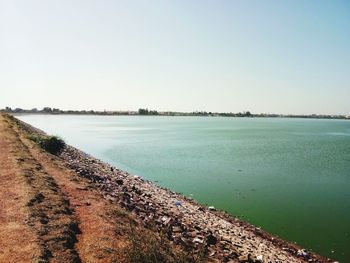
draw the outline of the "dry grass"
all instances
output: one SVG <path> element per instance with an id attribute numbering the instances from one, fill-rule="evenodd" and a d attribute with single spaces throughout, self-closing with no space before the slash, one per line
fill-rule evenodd
<path id="1" fill-rule="evenodd" d="M 155 232 L 142 228 L 132 227 L 130 232 L 128 236 L 129 238 L 129 243 L 126 249 L 126 257 L 130 262 L 135 263 L 139 262 L 150 263 L 158 263 L 162 262 L 177 263 L 195 263 L 204 262 L 204 255 L 191 252 L 186 252 L 178 248 L 174 248 L 174 247 L 169 241 L 163 233 L 154 234 Z"/>
<path id="2" fill-rule="evenodd" d="M 184 251 L 183 248 L 176 246 L 167 239 L 165 233 L 161 232 L 159 233 L 154 226 L 149 226 L 146 228 L 139 223 L 131 213 L 121 208 L 120 208 L 113 211 L 113 215 L 116 219 L 116 226 L 115 230 L 117 235 L 123 235 L 126 239 L 126 244 L 123 250 L 124 257 L 126 262 L 135 263 L 159 263 L 163 262 L 176 263 L 194 263 L 205 262 L 205 258 L 204 253 L 194 253 L 194 251 Z"/>

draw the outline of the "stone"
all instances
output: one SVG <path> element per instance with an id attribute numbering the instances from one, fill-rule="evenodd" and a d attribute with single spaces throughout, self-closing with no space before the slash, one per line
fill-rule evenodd
<path id="1" fill-rule="evenodd" d="M 203 244 L 204 241 L 198 237 L 196 237 L 193 239 L 193 243 L 198 243 Z"/>
<path id="2" fill-rule="evenodd" d="M 207 237 L 207 244 L 210 245 L 215 245 L 217 243 L 217 239 L 214 235 L 210 233 Z"/>
<path id="3" fill-rule="evenodd" d="M 263 255 L 258 255 L 257 258 L 257 260 L 262 262 L 263 260 Z"/>
<path id="4" fill-rule="evenodd" d="M 182 232 L 182 229 L 181 228 L 177 226 L 173 226 L 172 230 L 174 233 L 178 233 Z"/>
<path id="5" fill-rule="evenodd" d="M 240 261 L 238 262 L 248 262 L 249 258 L 248 255 L 243 255 L 239 256 L 238 260 Z"/>
<path id="6" fill-rule="evenodd" d="M 169 225 L 169 224 L 171 220 L 170 216 L 169 218 L 168 218 L 162 223 L 165 225 Z"/>
<path id="7" fill-rule="evenodd" d="M 123 185 L 124 183 L 122 179 L 117 179 L 116 182 L 118 185 Z"/>

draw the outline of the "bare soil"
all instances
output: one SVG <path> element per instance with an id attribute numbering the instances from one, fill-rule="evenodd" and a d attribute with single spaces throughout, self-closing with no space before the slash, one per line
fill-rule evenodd
<path id="1" fill-rule="evenodd" d="M 132 262 L 127 252 L 130 241 L 129 233 L 131 224 L 137 229 L 142 228 L 132 216 L 117 205 L 103 198 L 101 194 L 91 186 L 89 182 L 68 168 L 61 159 L 45 151 L 32 141 L 28 139 L 27 135 L 13 119 L 6 115 L 0 115 L 0 212 L 0 262 Z"/>

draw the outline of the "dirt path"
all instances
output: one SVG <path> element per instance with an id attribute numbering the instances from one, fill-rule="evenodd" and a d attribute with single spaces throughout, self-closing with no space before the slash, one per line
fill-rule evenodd
<path id="1" fill-rule="evenodd" d="M 11 252 L 7 253 L 5 262 L 79 262 L 81 261 L 75 248 L 76 236 L 79 230 L 77 221 L 69 204 L 69 201 L 61 191 L 55 181 L 50 175 L 46 173 L 42 166 L 30 153 L 26 145 L 22 143 L 19 135 L 16 131 L 16 125 L 8 119 L 1 116 L 2 160 L 7 156 L 16 159 L 11 164 L 8 162 L 9 167 L 4 167 L 1 172 L 2 177 L 12 171 L 16 171 L 15 176 L 10 175 L 4 178 L 7 185 L 2 185 L 1 189 L 1 193 L 6 195 L 6 191 L 14 191 L 20 199 L 21 202 L 11 203 L 12 199 L 6 196 L 2 199 L 7 208 L 8 214 L 2 219 L 8 223 L 1 236 L 1 240 L 12 240 L 17 241 L 13 244 L 4 244 L 3 249 Z M 16 221 L 20 227 L 18 232 L 12 230 L 10 226 Z M 18 252 L 28 247 L 20 258 L 16 259 Z M 20 229 L 24 229 L 24 234 L 21 233 Z M 33 252 L 27 251 L 32 248 Z M 27 257 L 34 253 L 30 258 Z"/>
<path id="2" fill-rule="evenodd" d="M 56 182 L 58 186 L 64 194 L 69 200 L 71 205 L 75 211 L 75 215 L 79 223 L 79 228 L 81 233 L 77 235 L 77 241 L 76 248 L 83 262 L 119 262 L 123 259 L 121 253 L 117 253 L 126 241 L 121 236 L 117 237 L 115 232 L 116 224 L 114 214 L 117 208 L 103 199 L 99 193 L 90 188 L 88 182 L 85 181 L 74 172 L 66 168 L 59 159 L 54 156 L 49 155 L 22 136 L 21 140 L 28 148 L 32 156 L 41 164 L 43 168 Z"/>
<path id="3" fill-rule="evenodd" d="M 26 205 L 29 199 L 31 189 L 26 182 L 25 178 L 21 175 L 21 171 L 17 164 L 18 160 L 14 154 L 17 151 L 16 146 L 13 142 L 16 138 L 5 119 L 0 116 L 0 204 L 0 262 L 28 262 L 35 261 L 40 255 L 40 248 L 37 241 L 37 237 L 34 231 L 27 224 L 30 216 L 30 212 Z"/>
<path id="4" fill-rule="evenodd" d="M 0 196 L 1 200 L 0 205 L 0 262 L 121 262 L 125 261 L 121 252 L 125 239 L 116 233 L 116 222 L 115 212 L 119 209 L 104 199 L 99 193 L 89 187 L 88 183 L 67 168 L 58 158 L 43 151 L 25 136 L 21 130 L 4 116 L 0 115 Z"/>

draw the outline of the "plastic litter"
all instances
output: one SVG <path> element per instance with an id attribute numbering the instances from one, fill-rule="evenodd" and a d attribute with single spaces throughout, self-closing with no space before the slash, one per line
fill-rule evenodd
<path id="1" fill-rule="evenodd" d="M 304 257 L 308 256 L 308 254 L 306 250 L 304 249 L 300 249 L 302 250 L 298 250 L 297 253 L 298 256 L 303 256 Z"/>
<path id="2" fill-rule="evenodd" d="M 180 201 L 176 201 L 175 204 L 177 206 L 182 206 L 182 203 Z"/>

